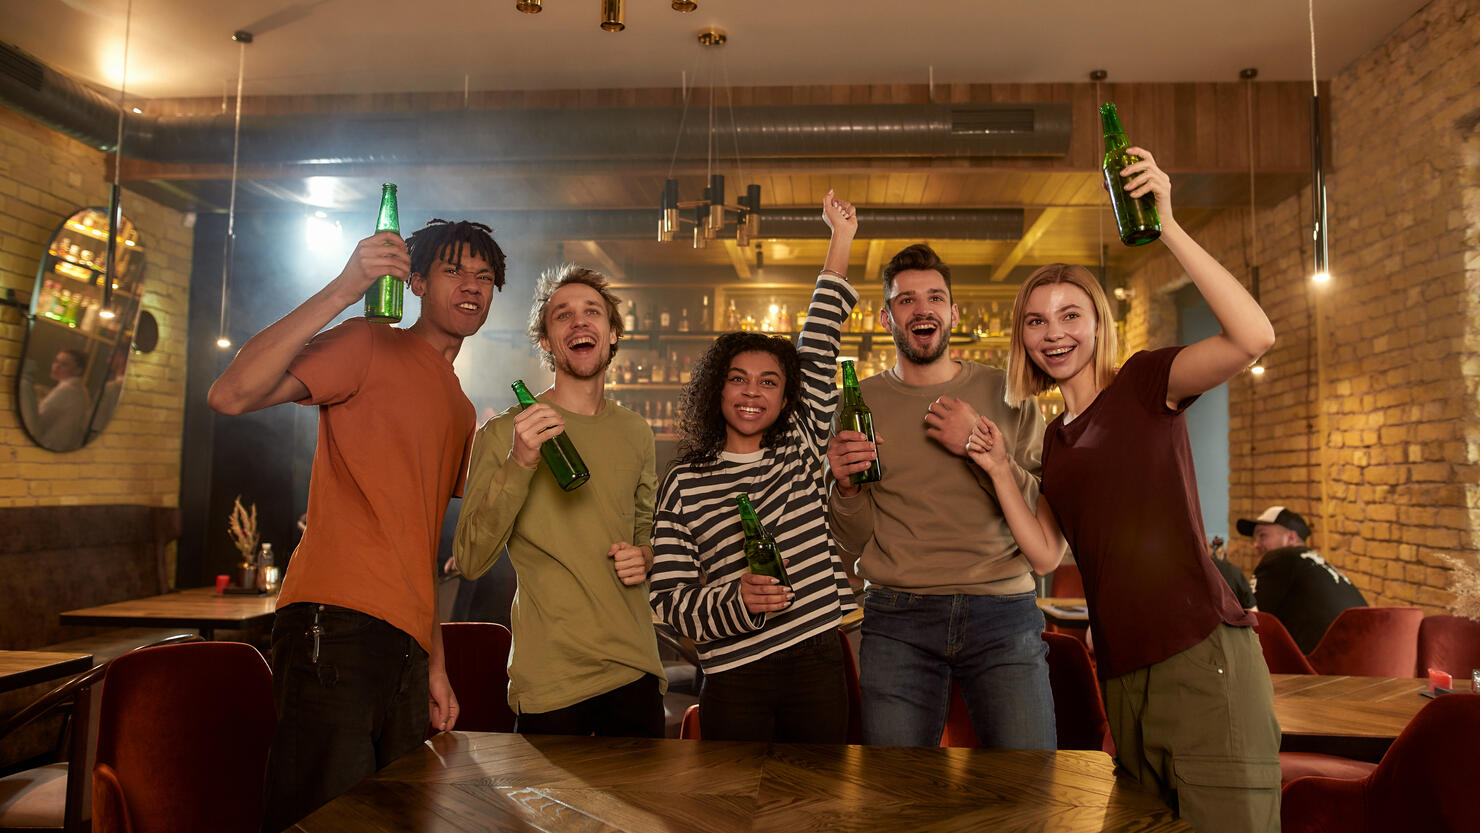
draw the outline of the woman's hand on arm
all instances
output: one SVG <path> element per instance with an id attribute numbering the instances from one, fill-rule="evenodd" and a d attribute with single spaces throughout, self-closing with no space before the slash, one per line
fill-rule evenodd
<path id="1" fill-rule="evenodd" d="M 1039 493 L 1036 508 L 1030 509 L 1013 476 L 1011 463 L 1001 431 L 989 418 L 981 417 L 967 440 L 966 454 L 991 477 L 996 488 L 998 502 L 1020 549 L 1036 573 L 1042 575 L 1052 572 L 1061 561 L 1066 548 L 1064 539 L 1046 499 Z"/>

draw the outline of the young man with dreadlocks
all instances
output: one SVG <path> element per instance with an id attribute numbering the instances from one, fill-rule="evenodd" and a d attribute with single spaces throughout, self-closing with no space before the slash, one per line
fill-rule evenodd
<path id="1" fill-rule="evenodd" d="M 858 300 L 858 292 L 845 277 L 857 222 L 854 206 L 827 193 L 822 214 L 833 233 L 798 344 L 748 331 L 721 335 L 699 361 L 683 396 L 684 419 L 678 461 L 663 481 L 654 528 L 655 561 L 650 601 L 659 618 L 696 643 L 705 674 L 700 696 L 700 725 L 707 739 L 823 743 L 845 743 L 849 717 L 842 647 L 835 631 L 845 611 L 856 609 L 845 570 L 828 530 L 824 456 L 837 396 L 835 383 L 841 326 Z M 736 495 L 746 494 L 784 557 L 790 585 L 748 572 Z"/>
<path id="2" fill-rule="evenodd" d="M 448 731 L 456 724 L 458 705 L 445 673 L 434 603 L 434 575 L 440 526 L 450 498 L 461 492 L 475 426 L 475 412 L 452 368 L 463 340 L 477 332 L 486 319 L 493 292 L 504 285 L 505 257 L 485 225 L 434 220 L 407 240 L 385 231 L 360 241 L 341 274 L 296 309 L 248 341 L 210 390 L 208 404 L 223 414 L 235 415 L 288 402 L 319 407 L 318 439 L 311 479 L 307 528 L 284 577 L 272 639 L 273 678 L 278 725 L 268 764 L 264 829 L 272 832 L 286 827 L 422 742 L 429 724 Z M 421 315 L 410 327 L 398 328 L 353 318 L 321 334 L 320 329 L 361 298 L 377 277 L 388 274 L 407 281 L 421 301 Z"/>
<path id="3" fill-rule="evenodd" d="M 647 575 L 653 560 L 649 542 L 655 481 L 655 441 L 651 428 L 638 414 L 605 398 L 605 376 L 624 329 L 617 300 L 601 272 L 568 263 L 547 271 L 537 282 L 527 332 L 555 381 L 527 410 L 516 406 L 487 422 L 478 432 L 454 546 L 455 563 L 467 577 L 478 579 L 506 549 L 519 577 L 511 611 L 513 645 L 508 670 L 508 697 L 520 733 L 644 737 L 662 737 L 665 729 L 662 698 L 666 685 L 647 600 Z M 563 491 L 539 456 L 542 442 L 567 433 L 592 474 L 588 482 L 573 491 Z"/>

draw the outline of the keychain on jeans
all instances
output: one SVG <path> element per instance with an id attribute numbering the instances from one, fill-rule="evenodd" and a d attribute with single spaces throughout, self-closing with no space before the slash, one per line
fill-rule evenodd
<path id="1" fill-rule="evenodd" d="M 313 623 L 308 632 L 313 640 L 310 658 L 311 663 L 317 665 L 319 661 L 320 651 L 320 640 L 324 630 L 320 624 L 320 618 L 323 606 L 319 606 L 315 611 Z"/>

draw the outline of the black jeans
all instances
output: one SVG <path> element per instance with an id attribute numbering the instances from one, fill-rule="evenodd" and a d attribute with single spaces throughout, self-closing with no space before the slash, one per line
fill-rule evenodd
<path id="1" fill-rule="evenodd" d="M 272 663 L 278 724 L 268 761 L 263 829 L 271 833 L 289 826 L 424 741 L 429 726 L 428 655 L 413 637 L 381 620 L 351 609 L 300 602 L 277 611 L 273 630 Z M 312 629 L 320 628 L 316 655 Z"/>
<path id="2" fill-rule="evenodd" d="M 700 698 L 700 731 L 703 739 L 841 744 L 846 742 L 849 709 L 841 644 L 837 631 L 831 629 L 771 655 L 739 667 L 705 676 Z"/>
<path id="3" fill-rule="evenodd" d="M 538 713 L 517 714 L 515 731 L 522 734 L 593 735 L 604 737 L 645 737 L 660 738 L 665 736 L 665 714 L 658 678 L 647 673 L 639 679 L 615 689 L 557 710 Z"/>

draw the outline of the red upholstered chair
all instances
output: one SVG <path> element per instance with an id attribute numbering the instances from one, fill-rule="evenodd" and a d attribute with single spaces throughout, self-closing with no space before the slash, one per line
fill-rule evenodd
<path id="1" fill-rule="evenodd" d="M 1429 668 L 1442 670 L 1454 675 L 1456 687 L 1462 687 L 1461 682 L 1469 679 L 1470 671 L 1480 667 L 1480 621 L 1449 615 L 1425 616 L 1420 625 L 1418 635 L 1416 676 L 1425 677 Z"/>
<path id="2" fill-rule="evenodd" d="M 1269 673 L 1275 674 L 1316 674 L 1314 668 L 1295 642 L 1281 621 L 1273 614 L 1263 611 L 1256 611 L 1257 622 L 1255 626 Z"/>
<path id="3" fill-rule="evenodd" d="M 95 833 L 176 831 L 255 832 L 260 828 L 265 765 L 275 725 L 271 673 L 263 657 L 250 645 L 228 642 L 200 642 L 142 649 L 117 658 L 108 670 L 102 695 L 96 762 L 93 771 Z"/>
<path id="4" fill-rule="evenodd" d="M 1449 694 L 1426 705 L 1396 739 L 1372 774 L 1353 780 L 1312 777 L 1299 778 L 1285 786 L 1282 795 L 1281 820 L 1284 833 L 1386 833 L 1390 831 L 1468 831 L 1476 829 L 1475 768 L 1465 753 L 1480 746 L 1480 694 Z"/>
<path id="5" fill-rule="evenodd" d="M 1042 637 L 1049 646 L 1048 660 L 1055 710 L 1058 750 L 1100 750 L 1105 749 L 1109 726 L 1096 674 L 1088 652 L 1080 641 L 1071 636 L 1045 632 Z"/>
<path id="6" fill-rule="evenodd" d="M 1308 752 L 1279 752 L 1282 787 L 1299 778 L 1311 776 L 1348 780 L 1364 777 L 1374 771 L 1377 765 L 1373 763 L 1328 754 Z"/>
<path id="7" fill-rule="evenodd" d="M 54 711 L 69 711 L 64 734 L 66 760 L 22 771 L 0 778 L 0 831 L 19 830 L 55 830 L 70 833 L 88 830 L 91 816 L 91 768 L 96 733 L 95 706 L 102 682 L 111 663 L 111 659 L 95 665 L 89 670 L 71 678 L 0 722 L 0 738 Z M 201 640 L 197 634 L 182 634 L 154 643 L 162 645 Z"/>
<path id="8" fill-rule="evenodd" d="M 1343 610 L 1329 627 L 1319 643 L 1308 655 L 1311 664 L 1319 674 L 1388 677 L 1412 677 L 1416 666 L 1418 629 L 1423 618 L 1423 612 L 1417 607 L 1357 607 Z"/>
<path id="9" fill-rule="evenodd" d="M 846 631 L 840 628 L 837 632 L 841 643 L 849 710 L 848 726 L 846 740 L 848 744 L 863 744 L 861 714 L 861 691 L 856 660 Z"/>
<path id="10" fill-rule="evenodd" d="M 679 739 L 702 739 L 699 716 L 699 704 L 692 704 L 684 711 L 679 733 Z"/>
<path id="11" fill-rule="evenodd" d="M 940 746 L 949 747 L 980 748 L 981 744 L 973 726 L 959 685 L 953 679 L 951 686 L 950 703 L 946 722 L 942 735 Z"/>
<path id="12" fill-rule="evenodd" d="M 515 724 L 515 715 L 508 705 L 507 661 L 511 643 L 511 632 L 501 624 L 481 622 L 442 623 L 444 663 L 448 677 L 459 704 L 459 715 L 454 728 L 458 730 L 485 732 L 513 732 Z M 429 735 L 438 731 L 431 727 Z"/>
<path id="13" fill-rule="evenodd" d="M 1101 750 L 1108 748 L 1108 723 L 1094 668 L 1086 648 L 1074 637 L 1045 631 L 1043 637 L 1049 648 L 1048 661 L 1055 711 L 1059 749 Z M 953 680 L 948 714 L 940 746 L 977 748 L 981 745 L 970 719 L 963 695 L 958 685 Z"/>
<path id="14" fill-rule="evenodd" d="M 1085 594 L 1081 574 L 1076 564 L 1061 564 L 1051 575 L 1050 589 L 1049 596 L 1056 597 L 1083 598 Z"/>

